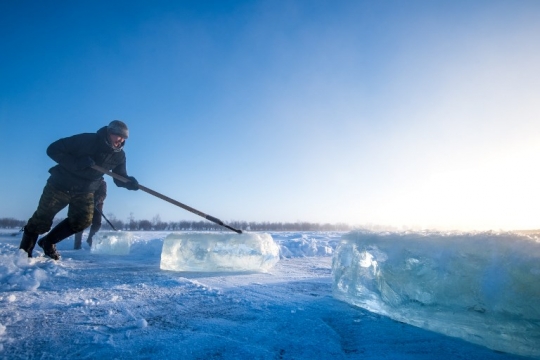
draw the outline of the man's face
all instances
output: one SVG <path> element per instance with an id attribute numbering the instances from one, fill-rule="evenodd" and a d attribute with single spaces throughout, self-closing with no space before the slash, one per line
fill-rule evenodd
<path id="1" fill-rule="evenodd" d="M 115 149 L 119 149 L 123 144 L 125 140 L 123 137 L 115 134 L 110 133 L 109 135 L 110 143 L 113 147 Z"/>

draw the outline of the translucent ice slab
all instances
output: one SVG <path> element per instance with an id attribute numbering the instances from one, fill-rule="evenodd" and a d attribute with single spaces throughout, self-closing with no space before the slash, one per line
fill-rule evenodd
<path id="1" fill-rule="evenodd" d="M 241 234 L 225 233 L 172 233 L 165 238 L 162 250 L 160 267 L 164 270 L 183 271 L 218 272 L 249 271 L 260 271 L 264 272 L 273 267 L 279 261 L 279 247 L 274 241 L 271 235 L 264 233 L 245 233 Z"/>
<path id="2" fill-rule="evenodd" d="M 536 238 L 510 233 L 500 234 L 488 233 L 466 234 L 416 233 L 387 233 L 353 232 L 343 236 L 341 242 L 336 249 L 333 260 L 333 291 L 336 298 L 406 323 L 457 337 L 501 351 L 528 356 L 540 357 L 540 243 Z"/>
<path id="3" fill-rule="evenodd" d="M 130 232 L 114 231 L 116 232 L 111 231 L 109 232 L 99 232 L 95 235 L 93 239 L 93 243 L 91 249 L 91 253 L 96 254 L 121 255 L 125 255 L 129 254 L 132 237 L 132 233 Z"/>

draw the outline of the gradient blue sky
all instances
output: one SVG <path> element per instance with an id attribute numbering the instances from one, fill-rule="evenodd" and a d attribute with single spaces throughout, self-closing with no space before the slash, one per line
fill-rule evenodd
<path id="1" fill-rule="evenodd" d="M 128 172 L 146 186 L 225 221 L 303 221 L 471 230 L 540 228 L 540 64 L 540 1 L 307 1 L 6 1 L 0 3 L 0 145 L 3 173 L 0 177 L 0 217 L 29 218 L 35 209 L 53 161 L 44 154 L 47 146 L 58 138 L 96 130 L 116 118 L 128 123 L 131 135 L 127 143 Z M 157 214 L 165 221 L 200 218 L 141 191 L 133 192 L 115 187 L 110 179 L 105 211 L 119 218 L 153 219 Z"/>

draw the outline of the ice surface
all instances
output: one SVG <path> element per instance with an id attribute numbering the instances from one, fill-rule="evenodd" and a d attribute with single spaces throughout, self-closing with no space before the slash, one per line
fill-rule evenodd
<path id="1" fill-rule="evenodd" d="M 333 260 L 333 293 L 336 298 L 397 320 L 453 336 L 497 350 L 521 355 L 540 357 L 540 242 L 535 238 L 511 233 L 499 234 L 489 233 L 467 234 L 417 233 L 387 233 L 353 232 L 343 236 L 341 242 L 336 249 Z"/>
<path id="2" fill-rule="evenodd" d="M 72 241 L 60 241 L 61 261 L 56 261 L 44 256 L 39 246 L 31 259 L 19 247 L 22 234 L 11 236 L 12 230 L 0 229 L 0 359 L 136 359 L 141 358 L 164 359 L 205 359 L 209 358 L 234 359 L 413 359 L 417 360 L 442 359 L 520 360 L 517 356 L 493 351 L 484 347 L 400 323 L 332 299 L 331 258 L 325 254 L 313 257 L 307 247 L 296 247 L 300 239 L 316 241 L 319 249 L 337 246 L 343 233 L 297 232 L 275 232 L 270 234 L 282 249 L 295 249 L 293 257 L 283 258 L 271 269 L 272 274 L 253 272 L 239 274 L 156 271 L 168 231 L 131 231 L 130 254 L 125 256 L 96 256 L 85 250 L 74 250 Z"/>
<path id="3" fill-rule="evenodd" d="M 183 271 L 218 272 L 227 271 L 266 271 L 273 267 L 279 260 L 279 248 L 269 233 L 245 233 L 241 234 L 225 233 L 172 233 L 165 238 L 162 250 L 160 267 L 164 270 Z"/>
<path id="4" fill-rule="evenodd" d="M 93 243 L 90 251 L 94 254 L 123 255 L 129 255 L 132 237 L 132 232 L 112 231 L 107 232 L 100 232 L 95 235 L 93 239 Z"/>

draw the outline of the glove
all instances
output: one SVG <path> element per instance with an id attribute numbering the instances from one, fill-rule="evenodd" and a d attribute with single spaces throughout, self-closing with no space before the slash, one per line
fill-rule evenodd
<path id="1" fill-rule="evenodd" d="M 79 158 L 76 164 L 77 168 L 77 170 L 84 170 L 91 167 L 91 166 L 95 165 L 95 163 L 93 159 L 88 156 L 86 157 Z"/>
<path id="2" fill-rule="evenodd" d="M 126 189 L 131 190 L 139 190 L 139 184 L 137 180 L 132 176 L 127 177 L 127 179 L 131 180 L 124 185 Z"/>

